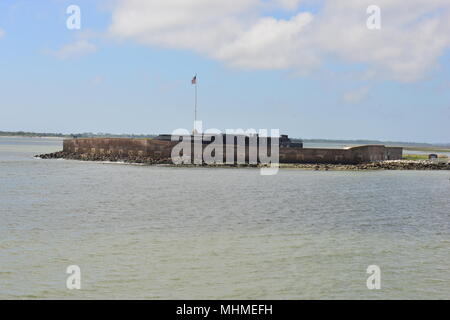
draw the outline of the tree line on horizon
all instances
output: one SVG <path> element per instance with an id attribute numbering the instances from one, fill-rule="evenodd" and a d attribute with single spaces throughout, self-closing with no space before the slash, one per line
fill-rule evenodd
<path id="1" fill-rule="evenodd" d="M 153 138 L 157 136 L 157 134 L 122 134 L 100 133 L 84 132 L 86 133 L 69 133 L 71 134 L 55 133 L 29 132 L 20 131 L 0 131 L 0 136 L 11 136 L 34 137 L 49 137 L 72 138 L 109 138 L 107 137 L 116 138 Z M 349 140 L 341 139 L 304 139 L 294 138 L 294 140 L 302 140 L 303 142 L 316 143 L 339 143 L 362 144 L 385 144 L 394 145 L 426 147 L 438 146 L 443 147 L 450 147 L 450 143 L 437 144 L 427 143 L 406 142 L 394 141 L 365 140 L 363 139 Z"/>

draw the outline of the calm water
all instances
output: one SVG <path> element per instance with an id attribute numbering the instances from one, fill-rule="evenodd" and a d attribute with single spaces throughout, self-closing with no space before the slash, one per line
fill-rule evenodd
<path id="1" fill-rule="evenodd" d="M 183 298 L 204 299 L 214 298 L 223 299 L 337 299 L 450 298 L 450 173 L 442 171 L 319 172 L 296 170 L 282 170 L 277 176 L 260 176 L 257 169 L 209 169 L 152 167 L 59 160 L 32 159 L 34 154 L 59 150 L 63 144 L 60 140 L 44 139 L 0 138 L 0 298 L 50 299 L 97 298 L 179 299 Z M 66 267 L 73 264 L 79 265 L 82 273 L 82 290 L 66 290 Z M 366 286 L 366 268 L 373 263 L 381 268 L 381 290 L 368 290 Z"/>

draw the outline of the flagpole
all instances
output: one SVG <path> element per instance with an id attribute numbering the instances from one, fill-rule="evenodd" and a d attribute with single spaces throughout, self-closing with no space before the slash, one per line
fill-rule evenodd
<path id="1" fill-rule="evenodd" d="M 194 120 L 196 124 L 197 118 L 197 81 L 196 79 L 195 88 L 195 105 Z"/>
<path id="2" fill-rule="evenodd" d="M 197 132 L 196 128 L 197 118 L 197 85 L 197 75 L 196 73 L 194 78 L 195 80 L 195 95 L 194 112 L 194 124 L 193 133 L 196 134 Z"/>

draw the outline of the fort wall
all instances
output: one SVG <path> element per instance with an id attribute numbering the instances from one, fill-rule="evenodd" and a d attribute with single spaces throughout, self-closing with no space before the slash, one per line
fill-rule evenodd
<path id="1" fill-rule="evenodd" d="M 109 138 L 85 138 L 81 139 L 70 139 L 64 140 L 63 147 L 63 151 L 68 153 L 98 155 L 112 155 L 122 157 L 149 157 L 153 159 L 166 159 L 171 157 L 172 149 L 179 142 L 166 141 L 151 139 Z M 342 149 L 310 148 L 279 147 L 279 159 L 280 163 L 320 163 L 355 164 L 365 162 L 370 162 L 388 160 L 398 160 L 402 158 L 402 147 L 387 147 L 383 145 L 365 145 Z M 223 152 L 224 162 L 226 158 L 226 150 L 230 147 L 234 149 L 235 161 L 239 157 L 245 158 L 245 162 L 249 160 L 249 148 L 247 147 L 244 151 L 235 146 L 226 146 Z M 203 145 L 204 149 L 208 145 Z"/>
<path id="2" fill-rule="evenodd" d="M 67 139 L 63 141 L 63 151 L 70 153 L 89 154 L 127 156 L 139 156 L 152 157 L 156 159 L 167 158 L 171 158 L 171 150 L 178 142 L 161 141 L 150 139 L 113 138 L 83 138 L 81 139 Z"/>

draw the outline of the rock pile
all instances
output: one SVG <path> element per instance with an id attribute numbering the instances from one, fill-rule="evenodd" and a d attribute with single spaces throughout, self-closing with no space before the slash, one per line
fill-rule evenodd
<path id="1" fill-rule="evenodd" d="M 315 170 L 362 170 L 450 170 L 450 163 L 438 163 L 430 161 L 423 161 L 401 160 L 393 160 L 389 161 L 381 161 L 365 163 L 356 164 L 352 165 L 348 164 L 281 164 L 280 167 L 291 168 L 295 168 Z"/>
<path id="2" fill-rule="evenodd" d="M 48 154 L 37 155 L 36 157 L 43 159 L 61 159 L 76 160 L 87 161 L 110 162 L 120 162 L 151 165 L 156 164 L 172 164 L 172 160 L 169 158 L 163 158 L 157 159 L 149 157 L 141 156 L 130 156 L 108 155 L 92 154 L 68 153 L 61 151 L 57 152 Z"/>
<path id="3" fill-rule="evenodd" d="M 450 170 L 450 163 L 440 163 L 424 160 L 417 161 L 411 160 L 391 160 L 357 164 L 352 165 L 350 164 L 280 164 L 280 168 L 293 168 L 315 170 L 351 170 L 355 171 L 362 170 Z M 62 151 L 53 153 L 39 155 L 35 156 L 44 159 L 64 159 L 88 161 L 111 162 L 119 162 L 139 164 L 152 165 L 160 164 L 169 165 L 173 165 L 171 158 L 154 158 L 142 156 L 128 156 L 108 155 L 90 154 L 68 153 Z M 240 164 L 235 167 L 262 167 L 256 165 L 246 164 Z M 201 166 L 220 167 L 225 167 L 219 163 L 214 165 L 203 165 Z M 185 166 L 196 166 L 194 165 L 182 165 Z"/>

